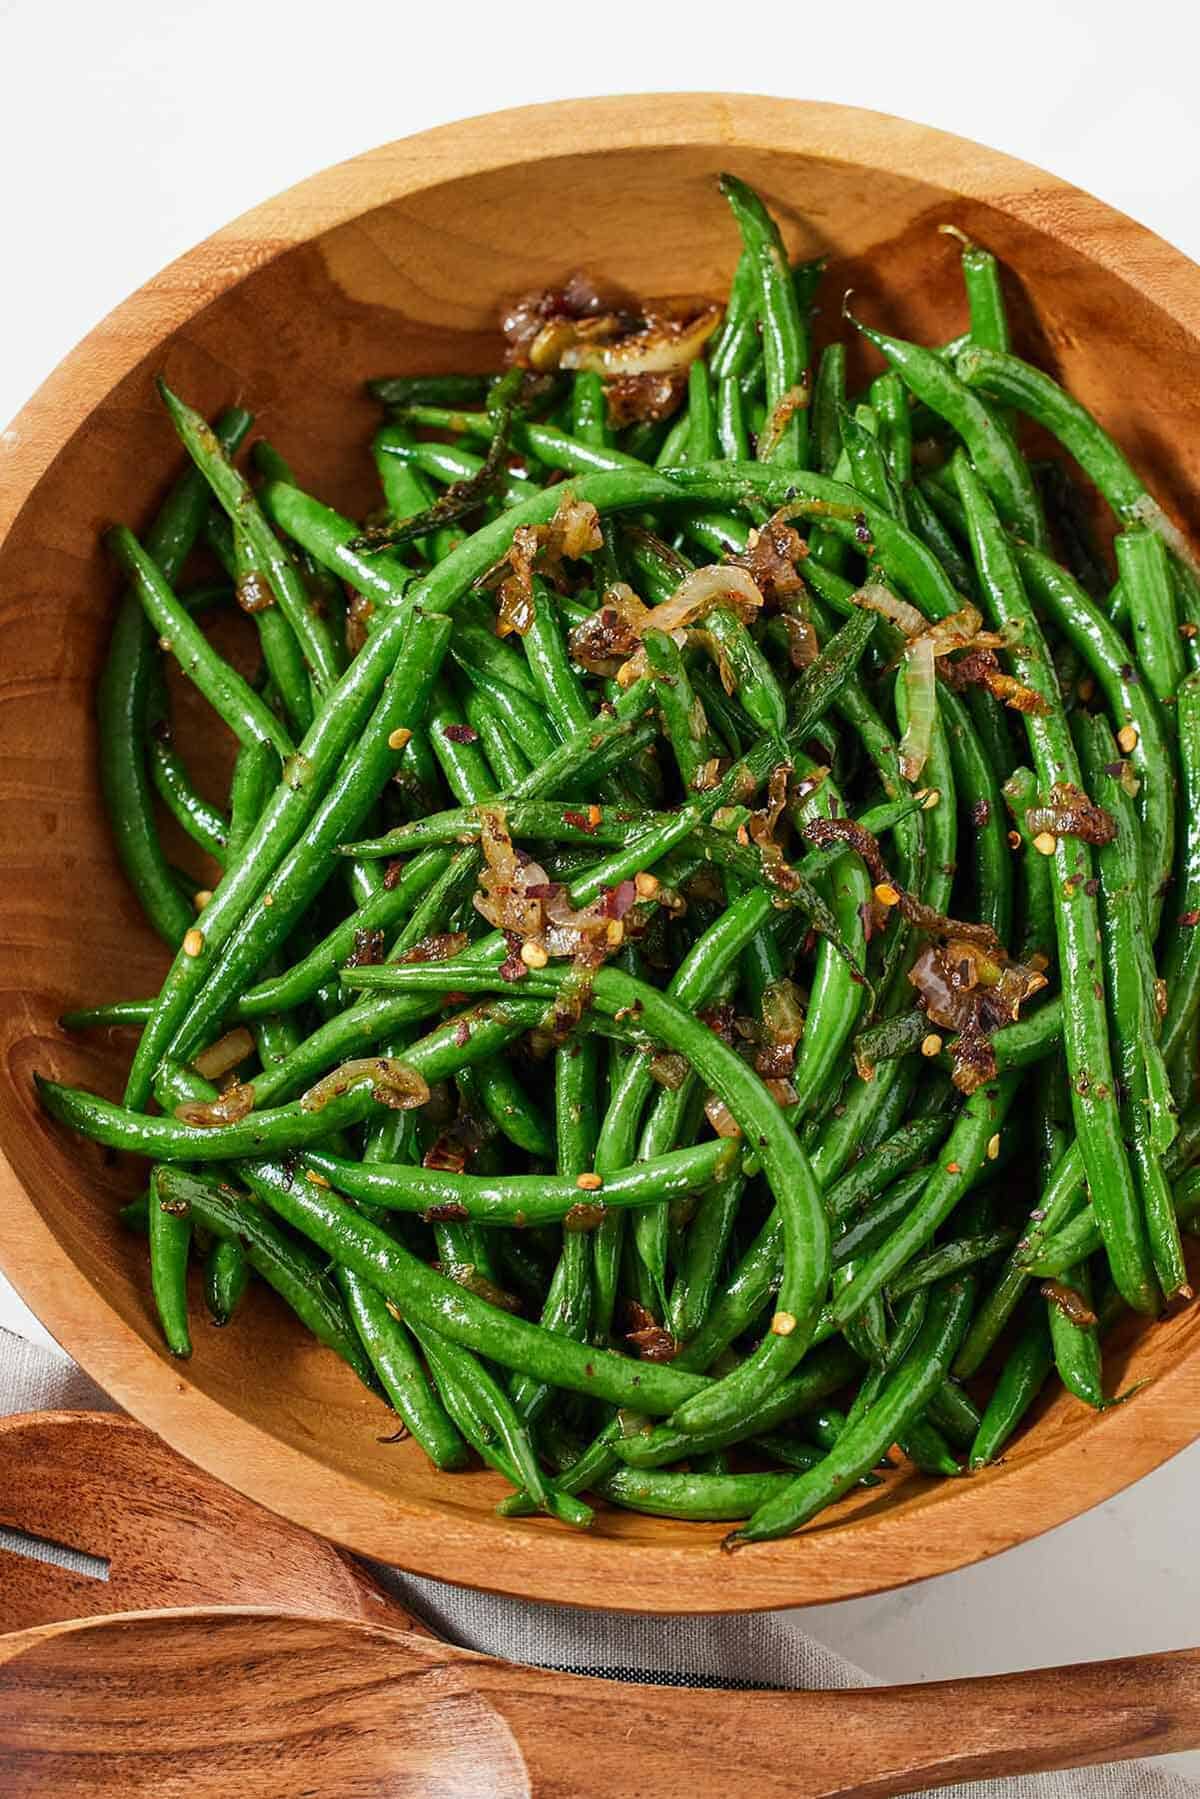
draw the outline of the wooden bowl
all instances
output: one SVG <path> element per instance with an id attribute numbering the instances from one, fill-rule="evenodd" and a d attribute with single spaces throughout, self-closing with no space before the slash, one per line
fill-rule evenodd
<path id="1" fill-rule="evenodd" d="M 696 95 L 573 102 L 498 114 L 395 143 L 319 175 L 229 226 L 141 289 L 65 360 L 0 441 L 0 907 L 0 1141 L 11 1165 L 0 1194 L 0 1260 L 56 1338 L 125 1406 L 201 1466 L 280 1513 L 368 1554 L 443 1578 L 531 1597 L 652 1611 L 722 1611 L 831 1601 L 951 1569 L 1018 1543 L 1108 1497 L 1193 1439 L 1200 1400 L 1200 1315 L 1194 1307 L 1129 1338 L 1124 1379 L 1153 1379 L 1132 1404 L 1096 1417 L 1063 1395 L 1050 1399 L 1001 1465 L 962 1483 L 932 1484 L 913 1476 L 848 1501 L 796 1538 L 728 1558 L 715 1549 L 722 1529 L 605 1512 L 586 1538 L 546 1522 L 497 1519 L 494 1476 L 438 1476 L 411 1444 L 388 1443 L 389 1415 L 261 1289 L 223 1333 L 196 1319 L 196 1354 L 184 1365 L 164 1353 L 152 1311 L 145 1257 L 114 1217 L 136 1173 L 47 1125 L 33 1102 L 34 1070 L 116 1092 L 125 1048 L 62 1034 L 54 1021 L 65 1006 L 154 990 L 166 961 L 117 870 L 99 797 L 93 697 L 117 590 L 96 535 L 114 517 L 142 525 L 179 453 L 151 383 L 157 371 L 206 412 L 242 396 L 309 486 L 352 515 L 373 504 L 366 375 L 495 366 L 497 304 L 582 266 L 648 295 L 725 293 L 738 241 L 714 177 L 729 168 L 765 192 L 795 253 L 833 257 L 826 294 L 854 285 L 862 312 L 908 335 L 945 339 L 964 326 L 957 246 L 934 229 L 949 219 L 994 249 L 1006 263 L 1020 347 L 1047 361 L 1110 427 L 1159 494 L 1186 518 L 1200 485 L 1200 286 L 1194 266 L 1148 232 L 1051 176 L 954 137 L 863 111 L 763 99 Z"/>

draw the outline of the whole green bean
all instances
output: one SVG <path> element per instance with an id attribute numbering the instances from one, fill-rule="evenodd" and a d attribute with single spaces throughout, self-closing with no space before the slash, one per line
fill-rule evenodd
<path id="1" fill-rule="evenodd" d="M 193 1219 L 189 1207 L 177 1203 L 175 1196 L 158 1180 L 162 1170 L 154 1170 L 150 1179 L 149 1238 L 152 1288 L 157 1312 L 171 1354 L 184 1358 L 191 1356 L 192 1346 L 188 1323 L 187 1268 L 193 1232 Z"/>
<path id="2" fill-rule="evenodd" d="M 923 1411 L 942 1383 L 969 1314 L 973 1289 L 968 1277 L 936 1290 L 922 1328 L 908 1354 L 883 1387 L 876 1401 L 857 1422 L 850 1424 L 817 1468 L 800 1476 L 779 1498 L 762 1507 L 743 1528 L 725 1541 L 730 1549 L 790 1533 L 842 1495 L 875 1465 L 888 1448 Z"/>
<path id="3" fill-rule="evenodd" d="M 1136 1309 L 1153 1311 L 1153 1275 L 1137 1200 L 1119 1125 L 1119 1109 L 1101 987 L 1097 997 L 1097 913 L 1089 848 L 1078 839 L 1058 836 L 1054 856 L 1053 892 L 1059 968 L 1063 994 L 1063 1034 L 1072 1086 L 1072 1103 L 1083 1160 L 1114 1276 L 1125 1298 Z M 1025 714 L 1025 722 L 1040 781 L 1048 789 L 1060 781 L 1079 786 L 1079 769 L 1044 639 L 997 518 L 964 455 L 956 452 L 954 472 L 971 530 L 972 548 L 983 589 L 997 624 L 1019 634 L 1022 679 L 1040 695 L 1047 712 Z"/>
<path id="4" fill-rule="evenodd" d="M 145 755 L 148 698 L 154 662 L 154 637 L 138 596 L 129 590 L 120 603 L 96 700 L 99 723 L 98 760 L 102 791 L 118 859 L 153 927 L 174 948 L 192 924 L 192 909 L 174 885 L 157 831 Z M 169 582 L 175 581 L 205 521 L 209 503 L 207 485 L 197 469 L 188 469 L 173 487 L 145 536 L 145 550 Z M 251 414 L 234 408 L 219 417 L 213 430 L 219 444 L 232 455 L 251 425 Z"/>

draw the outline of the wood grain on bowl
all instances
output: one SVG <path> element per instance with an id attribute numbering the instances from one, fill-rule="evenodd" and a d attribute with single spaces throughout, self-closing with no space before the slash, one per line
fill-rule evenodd
<path id="1" fill-rule="evenodd" d="M 1151 1380 L 1132 1403 L 1096 1418 L 1064 1395 L 1046 1402 L 1000 1466 L 964 1482 L 933 1485 L 912 1474 L 851 1498 L 796 1538 L 724 1558 L 715 1550 L 723 1529 L 605 1512 L 585 1539 L 549 1522 L 497 1519 L 493 1475 L 438 1476 L 412 1445 L 388 1442 L 389 1416 L 261 1290 L 224 1333 L 198 1323 L 192 1361 L 172 1364 L 158 1340 L 143 1258 L 114 1217 L 137 1171 L 47 1126 L 32 1099 L 34 1069 L 115 1093 L 125 1062 L 119 1043 L 66 1039 L 54 1022 L 63 1007 L 155 990 L 166 962 L 116 869 L 99 798 L 93 696 L 117 589 L 97 546 L 97 531 L 116 517 L 141 527 L 179 457 L 153 388 L 156 373 L 206 411 L 242 397 L 308 485 L 351 514 L 374 503 L 367 374 L 494 367 L 498 304 L 581 266 L 647 295 L 722 293 L 739 248 L 714 177 L 728 167 L 763 190 L 796 253 L 830 255 L 829 295 L 853 285 L 860 316 L 933 340 L 963 328 L 957 246 L 935 230 L 949 219 L 996 251 L 1008 267 L 1019 348 L 1047 362 L 1111 429 L 1162 498 L 1187 520 L 1200 490 L 1200 283 L 1193 265 L 1147 232 L 1052 177 L 957 139 L 877 115 L 824 106 L 717 96 L 646 97 L 553 105 L 469 122 L 386 147 L 311 180 L 232 225 L 163 273 L 101 325 L 45 384 L 0 445 L 0 967 L 0 1143 L 10 1165 L 0 1196 L 0 1261 L 47 1326 L 114 1396 L 186 1455 L 267 1506 L 358 1549 L 440 1577 L 538 1597 L 659 1611 L 719 1611 L 822 1601 L 890 1586 L 995 1553 L 1107 1497 L 1192 1439 L 1200 1412 L 1200 1325 L 1194 1308 L 1128 1337 L 1124 1378 Z"/>

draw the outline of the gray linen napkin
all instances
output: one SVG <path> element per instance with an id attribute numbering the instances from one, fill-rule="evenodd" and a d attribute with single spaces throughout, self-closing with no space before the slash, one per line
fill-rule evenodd
<path id="1" fill-rule="evenodd" d="M 867 1674 L 773 1613 L 715 1618 L 660 1617 L 542 1605 L 464 1589 L 373 1565 L 373 1571 L 409 1609 L 424 1617 L 439 1634 L 463 1646 L 516 1661 L 594 1676 L 698 1688 L 850 1688 L 872 1684 Z M 1171 1772 L 1140 1762 L 992 1782 L 970 1783 L 942 1790 L 957 1799 L 1200 1799 L 1200 1786 Z M 115 1409 L 111 1400 L 70 1360 L 0 1327 L 0 1414 L 45 1409 Z"/>

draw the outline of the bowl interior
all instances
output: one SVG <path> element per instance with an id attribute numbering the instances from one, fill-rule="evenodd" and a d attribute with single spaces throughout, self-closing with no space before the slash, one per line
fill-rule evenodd
<path id="1" fill-rule="evenodd" d="M 261 1289 L 227 1331 L 210 1329 L 196 1294 L 196 1352 L 187 1367 L 168 1364 L 152 1314 L 145 1254 L 115 1220 L 116 1205 L 137 1190 L 138 1168 L 46 1126 L 31 1099 L 34 1069 L 118 1095 L 131 1041 L 67 1038 L 54 1023 L 65 1006 L 154 991 L 167 962 L 116 868 L 99 793 L 93 696 L 117 593 L 96 536 L 114 518 L 142 527 L 180 458 L 151 382 L 157 372 L 206 413 L 241 398 L 310 489 L 355 516 L 378 504 L 368 446 L 375 413 L 361 386 L 372 373 L 494 368 L 499 304 L 582 266 L 642 294 L 724 294 L 737 256 L 737 236 L 714 179 L 727 166 L 764 191 L 795 254 L 829 256 L 819 332 L 832 335 L 842 289 L 854 286 L 858 311 L 900 332 L 938 341 L 965 328 L 956 243 L 934 229 L 950 220 L 1003 257 L 1019 348 L 1052 366 L 1107 421 L 1166 502 L 1187 502 L 1200 486 L 1200 389 L 1179 375 L 1196 364 L 1195 342 L 1141 289 L 1073 246 L 1052 205 L 1015 212 L 891 166 L 883 128 L 872 155 L 764 148 L 725 139 L 532 156 L 466 175 L 428 180 L 261 263 L 158 342 L 63 444 L 0 551 L 0 1031 L 2 1144 L 33 1210 L 16 1196 L 0 1231 L 5 1267 L 72 1351 L 138 1413 L 199 1461 L 304 1522 L 378 1555 L 454 1579 L 585 1603 L 696 1610 L 823 1600 L 953 1565 L 1037 1529 L 1037 1507 L 1021 1510 L 1040 1463 L 1069 1472 L 1117 1444 L 1115 1414 L 1097 1419 L 1062 1397 L 1047 1402 L 1001 1466 L 963 1489 L 900 1476 L 880 1493 L 853 1498 L 794 1543 L 732 1560 L 712 1553 L 721 1529 L 603 1513 L 585 1553 L 555 1525 L 499 1521 L 491 1511 L 502 1487 L 492 1475 L 437 1476 L 412 1444 L 390 1441 L 390 1416 Z M 1129 1342 L 1128 1378 L 1177 1367 L 1195 1345 L 1195 1318 L 1186 1313 Z M 237 259 L 236 230 L 209 252 Z"/>

